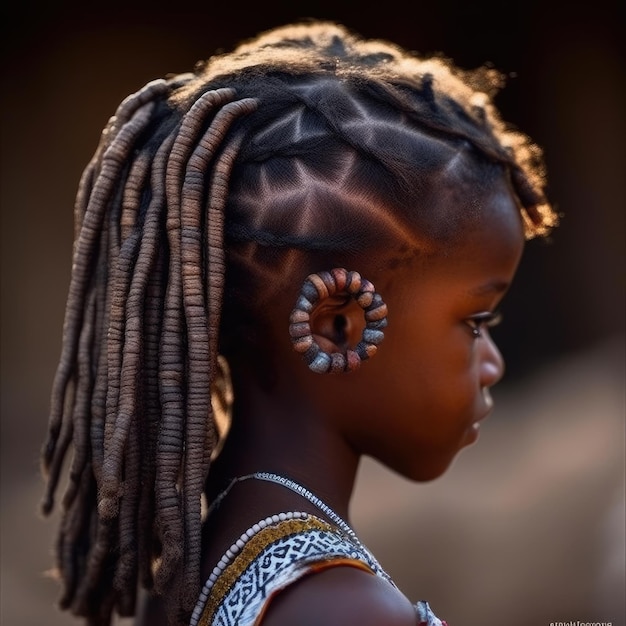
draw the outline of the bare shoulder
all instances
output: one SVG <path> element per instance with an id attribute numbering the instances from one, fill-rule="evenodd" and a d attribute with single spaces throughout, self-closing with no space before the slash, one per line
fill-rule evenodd
<path id="1" fill-rule="evenodd" d="M 280 593 L 272 600 L 260 626 L 317 626 L 321 624 L 328 626 L 416 626 L 417 622 L 415 610 L 410 601 L 397 589 L 381 578 L 359 569 L 348 566 L 333 567 L 304 578 Z"/>

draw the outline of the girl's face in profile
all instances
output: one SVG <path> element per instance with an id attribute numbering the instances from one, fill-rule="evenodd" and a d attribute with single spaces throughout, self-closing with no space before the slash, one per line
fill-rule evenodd
<path id="1" fill-rule="evenodd" d="M 524 237 L 520 212 L 505 190 L 490 193 L 482 202 L 482 214 L 462 243 L 451 249 L 450 253 L 428 262 L 426 268 L 395 278 L 385 299 L 389 308 L 389 324 L 384 341 L 375 357 L 360 370 L 362 389 L 360 401 L 359 419 L 351 421 L 347 435 L 354 446 L 362 452 L 375 457 L 393 469 L 414 480 L 430 480 L 442 474 L 460 450 L 476 440 L 480 423 L 493 408 L 489 388 L 500 380 L 504 372 L 504 362 L 488 331 L 495 320 L 498 305 L 513 279 L 523 251 Z"/>

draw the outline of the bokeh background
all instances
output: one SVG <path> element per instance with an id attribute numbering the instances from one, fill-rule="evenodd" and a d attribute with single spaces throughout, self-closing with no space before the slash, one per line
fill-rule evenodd
<path id="1" fill-rule="evenodd" d="M 508 364 L 508 374 L 494 393 L 498 407 L 484 425 L 479 444 L 463 452 L 445 477 L 423 486 L 409 483 L 369 460 L 363 464 L 353 504 L 353 524 L 411 599 L 425 598 L 453 626 L 547 626 L 553 621 L 609 622 L 624 626 L 624 470 L 625 138 L 624 24 L 617 1 L 559 2 L 552 0 L 513 3 L 451 0 L 362 2 L 198 2 L 120 1 L 2 4 L 2 151 L 1 468 L 0 621 L 3 626 L 57 626 L 79 623 L 54 609 L 58 588 L 44 573 L 50 566 L 55 517 L 43 521 L 36 512 L 43 485 L 38 473 L 38 451 L 46 429 L 49 390 L 59 352 L 64 303 L 69 278 L 73 199 L 79 177 L 98 141 L 100 130 L 121 99 L 155 77 L 191 69 L 196 61 L 274 25 L 305 17 L 336 19 L 367 36 L 389 38 L 419 53 L 442 52 L 467 69 L 488 62 L 510 77 L 497 101 L 505 117 L 544 146 L 550 175 L 549 195 L 565 217 L 552 239 L 529 244 L 516 283 L 503 306 L 505 323 L 496 333 Z"/>

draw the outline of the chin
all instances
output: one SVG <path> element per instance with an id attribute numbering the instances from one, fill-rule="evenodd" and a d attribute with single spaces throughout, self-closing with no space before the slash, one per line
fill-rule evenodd
<path id="1" fill-rule="evenodd" d="M 387 464 L 408 479 L 415 482 L 430 482 L 440 477 L 447 472 L 461 451 L 468 447 L 472 446 L 478 439 L 478 425 L 474 424 L 465 431 L 462 439 L 458 442 L 458 446 L 452 451 L 442 452 L 435 452 L 428 454 L 421 452 L 418 458 L 414 459 L 413 463 L 400 467 L 395 463 Z"/>
<path id="2" fill-rule="evenodd" d="M 462 445 L 465 447 L 469 446 L 475 443 L 478 439 L 479 435 L 480 424 L 479 421 L 475 422 L 466 430 L 464 440 Z"/>
<path id="3" fill-rule="evenodd" d="M 458 451 L 451 455 L 433 457 L 428 459 L 423 458 L 414 466 L 405 469 L 409 471 L 400 472 L 407 478 L 415 482 L 430 482 L 442 476 L 451 466 L 458 453 Z"/>

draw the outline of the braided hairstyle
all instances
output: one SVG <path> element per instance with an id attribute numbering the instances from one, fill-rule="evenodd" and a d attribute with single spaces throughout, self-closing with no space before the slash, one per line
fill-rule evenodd
<path id="1" fill-rule="evenodd" d="M 267 310 L 277 276 L 309 259 L 337 252 L 342 260 L 402 239 L 410 253 L 435 251 L 455 239 L 472 215 L 433 215 L 419 209 L 432 194 L 454 193 L 438 184 L 453 172 L 457 179 L 481 187 L 504 172 L 519 203 L 528 238 L 547 233 L 558 221 L 546 198 L 541 150 L 524 135 L 504 124 L 491 102 L 502 82 L 498 73 L 484 68 L 465 73 L 443 58 L 418 58 L 385 41 L 363 40 L 336 23 L 310 22 L 276 28 L 240 45 L 233 53 L 213 56 L 193 72 L 153 81 L 123 101 L 105 128 L 99 146 L 81 178 L 75 206 L 75 243 L 60 362 L 53 385 L 48 436 L 41 455 L 48 487 L 41 507 L 46 515 L 52 510 L 65 456 L 73 449 L 56 548 L 57 567 L 64 587 L 59 605 L 97 625 L 110 625 L 113 613 L 134 615 L 138 589 L 145 588 L 166 596 L 171 624 L 186 624 L 200 589 L 202 493 L 219 437 L 210 391 L 218 375 L 218 355 L 246 349 Z"/>

